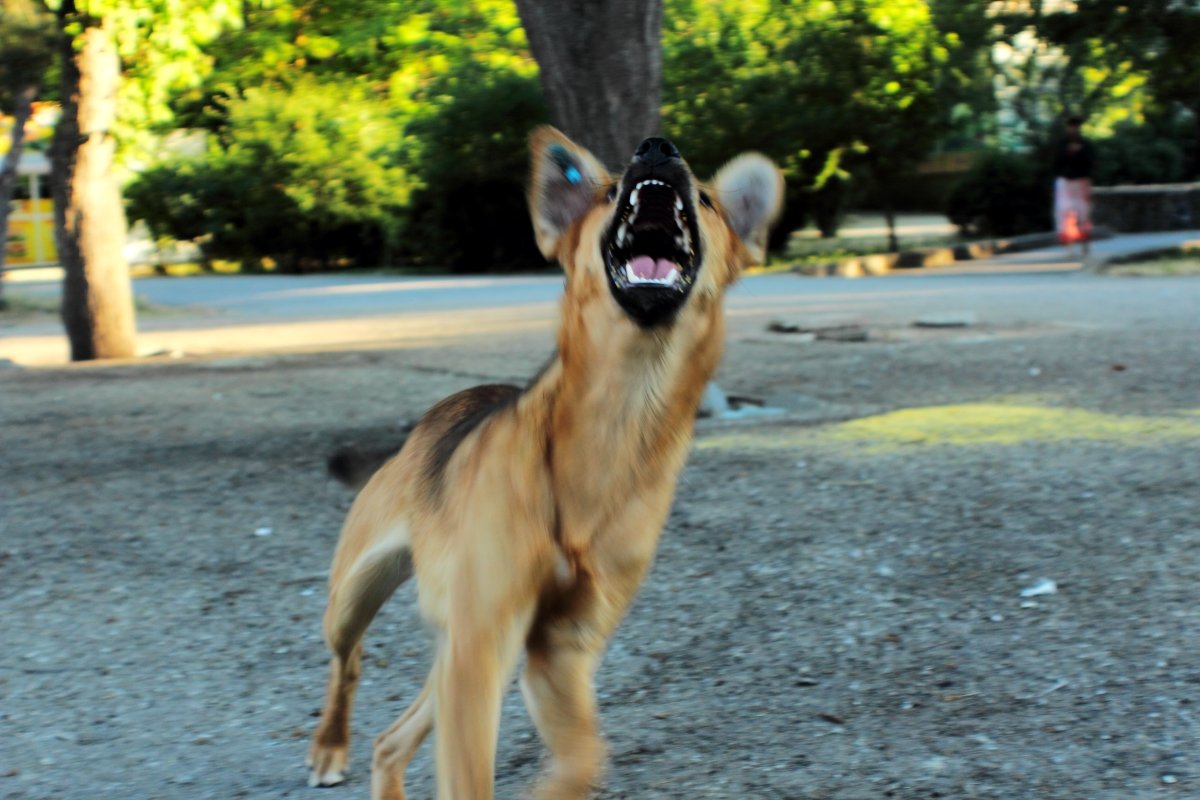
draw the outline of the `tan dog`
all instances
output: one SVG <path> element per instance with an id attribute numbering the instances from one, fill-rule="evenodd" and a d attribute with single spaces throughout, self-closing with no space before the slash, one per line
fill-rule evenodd
<path id="1" fill-rule="evenodd" d="M 348 515 L 334 558 L 324 630 L 333 655 L 326 704 L 310 753 L 312 786 L 343 782 L 347 763 L 351 706 L 360 671 L 362 635 L 382 604 L 415 569 L 421 612 L 439 633 L 436 658 L 421 693 L 402 717 L 375 742 L 371 796 L 377 800 L 402 800 L 405 767 L 431 729 L 435 732 L 438 797 L 442 800 L 491 799 L 502 694 L 524 646 L 528 661 L 520 684 L 530 713 L 553 758 L 550 771 L 537 792 L 543 798 L 584 798 L 603 767 L 604 747 L 598 734 L 592 680 L 605 645 L 650 566 L 687 453 L 701 392 L 718 364 L 723 344 L 723 294 L 745 265 L 762 257 L 768 228 L 780 210 L 783 182 L 774 164 L 758 154 L 744 154 L 722 169 L 708 189 L 697 184 L 678 152 L 666 139 L 645 139 L 623 176 L 610 176 L 593 156 L 550 127 L 533 133 L 529 201 L 539 248 L 567 272 L 556 356 L 525 389 L 498 385 L 475 387 L 442 400 L 426 414 L 401 451 L 369 480 Z"/>

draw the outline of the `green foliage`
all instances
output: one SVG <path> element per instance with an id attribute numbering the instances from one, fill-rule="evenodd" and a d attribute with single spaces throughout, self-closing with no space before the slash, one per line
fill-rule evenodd
<path id="1" fill-rule="evenodd" d="M 523 178 L 528 164 L 527 135 L 533 127 L 547 120 L 540 86 L 535 76 L 471 65 L 447 77 L 431 112 L 412 121 L 406 134 L 420 144 L 420 157 L 414 165 L 421 187 L 414 194 L 404 246 L 407 259 L 448 265 L 458 270 L 474 272 L 529 267 L 540 262 L 526 208 Z"/>
<path id="2" fill-rule="evenodd" d="M 1052 230 L 1052 178 L 1049 167 L 1049 159 L 1031 155 L 1000 152 L 992 152 L 983 157 L 969 172 L 952 192 L 947 204 L 946 215 L 965 235 L 1006 236 Z"/>
<path id="3" fill-rule="evenodd" d="M 1001 31 L 996 57 L 999 93 L 1006 108 L 1019 120 L 1009 140 L 1002 143 L 1009 146 L 1041 146 L 1058 135 L 1058 124 L 1066 116 L 1075 114 L 1089 118 L 1092 130 L 1105 133 L 1122 121 L 1140 118 L 1146 104 L 1145 79 L 1126 46 L 1131 34 L 1129 15 L 1092 3 L 1086 15 L 1060 5 L 1047 8 L 1044 2 L 1003 2 L 996 19 Z"/>
<path id="4" fill-rule="evenodd" d="M 1186 153 L 1178 137 L 1171 137 L 1168 131 L 1149 125 L 1138 126 L 1127 124 L 1117 128 L 1113 135 L 1096 142 L 1096 161 L 1094 182 L 1098 185 L 1170 183 L 1185 180 Z"/>
<path id="5" fill-rule="evenodd" d="M 996 4 L 1003 46 L 997 53 L 1001 100 L 1021 120 L 1023 142 L 1040 145 L 1057 135 L 1057 122 L 1068 113 L 1086 117 L 1093 135 L 1108 136 L 1121 125 L 1140 124 L 1151 116 L 1184 109 L 1192 112 L 1193 140 L 1200 138 L 1200 69 L 1194 50 L 1200 31 L 1200 3 L 1195 0 L 1079 0 L 1071 4 L 1050 4 L 1037 0 L 1005 0 Z M 1200 163 L 1193 159 L 1190 172 L 1200 172 Z"/>
<path id="6" fill-rule="evenodd" d="M 722 159 L 746 147 L 761 150 L 781 164 L 788 182 L 788 204 L 776 240 L 819 210 L 826 230 L 834 231 L 840 211 L 837 205 L 853 186 L 871 183 L 887 193 L 892 183 L 925 156 L 936 141 L 951 134 L 966 117 L 955 112 L 963 102 L 980 94 L 985 64 L 977 50 L 985 36 L 984 9 L 924 0 L 826 0 L 808 3 L 765 0 L 740 4 L 718 0 L 675 0 L 668 4 L 664 49 L 664 126 L 702 173 L 714 170 Z M 966 53 L 967 42 L 977 49 Z"/>
<path id="7" fill-rule="evenodd" d="M 210 71 L 213 60 L 205 47 L 224 30 L 240 23 L 241 2 L 237 0 L 60 0 L 44 4 L 59 13 L 58 23 L 64 34 L 75 37 L 76 48 L 80 45 L 80 35 L 86 27 L 100 27 L 112 38 L 122 62 L 122 76 L 113 131 L 119 145 L 118 159 L 123 163 L 134 163 L 150 157 L 160 134 L 172 130 L 175 118 L 169 102 L 175 95 L 199 84 Z"/>
<path id="8" fill-rule="evenodd" d="M 40 4 L 29 0 L 6 0 L 0 7 L 0 111 L 10 112 L 15 94 L 29 86 L 37 86 L 42 83 L 53 62 L 54 20 Z"/>
<path id="9" fill-rule="evenodd" d="M 158 163 L 131 185 L 131 208 L 161 235 L 206 235 L 212 252 L 253 261 L 264 255 L 289 263 L 344 263 L 396 258 L 472 270 L 540 263 L 532 250 L 522 191 L 526 132 L 546 116 L 531 57 L 513 0 L 72 0 L 6 0 L 0 20 L 0 94 L 19 70 L 44 72 L 45 64 L 28 55 L 37 40 L 11 24 L 13 9 L 79 8 L 65 20 L 69 32 L 102 21 L 117 43 L 126 69 L 116 131 L 126 163 Z M 1090 115 L 1088 131 L 1098 139 L 1099 182 L 1187 179 L 1200 176 L 1200 75 L 1192 50 L 1200 35 L 1200 4 L 1193 0 L 1076 0 L 1076 14 L 1041 0 L 806 0 L 665 0 L 663 126 L 703 177 L 739 150 L 760 149 L 780 162 L 787 180 L 787 206 L 773 243 L 808 222 L 834 234 L 847 201 L 889 205 L 910 187 L 906 175 L 932 150 L 972 149 L 980 142 L 1042 147 L 1058 136 L 1057 120 L 1065 109 Z M 964 184 L 1001 186 L 1004 196 L 990 201 L 976 190 L 969 205 L 996 230 L 1035 227 L 1050 192 L 1014 160 L 1014 176 L 981 174 L 990 158 Z M 163 134 L 179 128 L 202 129 L 214 134 L 203 162 L 150 157 Z M 998 110 L 1025 120 L 1019 139 L 999 136 Z M 1023 217 L 1019 197 L 1040 197 Z"/>
<path id="10" fill-rule="evenodd" d="M 546 120 L 541 93 L 513 4 L 502 0 L 473 0 L 457 3 L 369 0 L 365 5 L 307 2 L 247 6 L 245 26 L 229 30 L 210 47 L 215 67 L 206 81 L 178 97 L 175 106 L 182 122 L 214 132 L 220 145 L 210 156 L 210 166 L 173 165 L 210 204 L 215 191 L 255 199 L 255 208 L 210 214 L 203 227 L 214 253 L 251 260 L 257 253 L 287 263 L 287 246 L 295 251 L 290 261 L 364 264 L 387 257 L 476 271 L 539 264 L 524 204 L 523 180 L 527 161 L 526 137 L 531 127 Z M 173 186 L 158 170 L 133 186 L 135 214 L 159 220 L 151 228 L 176 236 L 195 227 L 189 205 L 166 197 L 155 210 L 152 193 Z M 264 176 L 274 200 L 262 196 L 264 186 L 247 185 Z"/>
<path id="11" fill-rule="evenodd" d="M 204 161 L 169 163 L 142 173 L 127 190 L 131 217 L 145 220 L 154 235 L 185 239 L 203 236 L 209 256 L 254 261 L 263 256 L 276 260 L 286 270 L 386 260 L 394 251 L 400 231 L 401 210 L 408 201 L 411 182 L 401 164 L 401 131 L 386 105 L 362 89 L 343 83 L 326 84 L 302 78 L 292 90 L 269 87 L 250 89 L 227 105 L 228 122 Z"/>

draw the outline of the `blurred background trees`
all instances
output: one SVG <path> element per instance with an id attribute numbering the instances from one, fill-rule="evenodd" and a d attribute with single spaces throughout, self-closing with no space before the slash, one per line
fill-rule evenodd
<path id="1" fill-rule="evenodd" d="M 0 161 L 0 234 L 0 276 L 2 280 L 7 245 L 7 224 L 17 181 L 17 166 L 24 148 L 24 128 L 32 116 L 33 104 L 46 80 L 48 71 L 53 63 L 54 31 L 53 18 L 42 4 L 34 0 L 4 0 L 0 5 L 0 112 L 11 119 L 6 151 Z M 0 279 L 0 309 L 4 308 L 3 281 Z"/>
<path id="2" fill-rule="evenodd" d="M 463 271 L 531 268 L 539 263 L 522 206 L 526 134 L 536 124 L 553 120 L 617 168 L 640 138 L 660 130 L 675 140 L 699 174 L 709 175 L 730 155 L 753 147 L 777 159 L 786 173 L 788 206 L 774 245 L 805 225 L 833 236 L 846 209 L 945 210 L 971 234 L 1005 234 L 1049 228 L 1049 155 L 1066 113 L 1087 116 L 1086 133 L 1098 142 L 1099 183 L 1190 180 L 1200 174 L 1200 62 L 1191 52 L 1200 30 L 1198 0 L 995 0 L 985 3 L 925 0 L 622 0 L 600 14 L 588 3 L 541 0 L 225 0 L 219 3 L 116 0 L 75 0 L 77 14 L 59 28 L 77 56 L 83 31 L 96 26 L 111 34 L 123 72 L 112 137 L 129 216 L 144 221 L 156 238 L 199 241 L 205 257 L 288 271 L 407 263 Z M 5 66 L 11 47 L 0 58 L 0 98 L 11 115 L 18 79 Z M 70 58 L 36 68 L 44 94 Z M 62 15 L 72 0 L 23 0 Z M 4 42 L 14 41 L 14 22 L 4 16 Z M 58 88 L 68 111 L 74 88 Z"/>

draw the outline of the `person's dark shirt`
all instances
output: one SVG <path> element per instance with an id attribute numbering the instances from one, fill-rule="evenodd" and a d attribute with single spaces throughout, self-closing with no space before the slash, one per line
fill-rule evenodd
<path id="1" fill-rule="evenodd" d="M 1079 140 L 1080 148 L 1072 154 L 1069 149 L 1070 140 L 1062 140 L 1057 152 L 1054 165 L 1055 177 L 1061 177 L 1069 180 L 1084 179 L 1091 179 L 1094 160 L 1094 153 L 1092 145 L 1087 139 L 1082 138 Z"/>

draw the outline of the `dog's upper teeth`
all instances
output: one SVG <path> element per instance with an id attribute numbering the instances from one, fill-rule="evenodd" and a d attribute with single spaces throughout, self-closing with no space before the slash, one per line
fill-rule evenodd
<path id="1" fill-rule="evenodd" d="M 631 192 L 630 199 L 630 204 L 636 206 L 638 203 L 638 197 L 639 193 L 638 190 L 642 184 L 640 184 Z"/>
<path id="2" fill-rule="evenodd" d="M 680 213 L 684 207 L 682 200 L 676 195 L 675 204 L 675 210 Z"/>
<path id="3" fill-rule="evenodd" d="M 618 231 L 617 242 L 618 246 L 624 246 L 626 240 L 628 236 L 628 224 L 622 223 Z"/>

